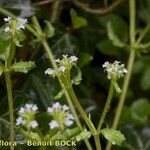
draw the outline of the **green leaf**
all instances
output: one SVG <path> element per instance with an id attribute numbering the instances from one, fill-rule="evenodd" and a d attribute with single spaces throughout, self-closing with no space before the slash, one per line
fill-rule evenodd
<path id="1" fill-rule="evenodd" d="M 143 98 L 142 98 L 138 100 L 133 103 L 131 107 L 132 118 L 143 124 L 144 122 L 145 124 L 147 120 L 149 115 L 150 115 L 150 104 L 148 100 Z"/>
<path id="2" fill-rule="evenodd" d="M 4 31 L 5 27 L 6 26 L 2 26 L 0 29 L 0 41 L 8 41 L 11 37 L 9 33 L 7 33 Z"/>
<path id="3" fill-rule="evenodd" d="M 64 94 L 64 90 L 62 90 L 53 98 L 56 100 L 60 99 Z"/>
<path id="4" fill-rule="evenodd" d="M 106 26 L 107 28 L 108 22 L 111 22 L 112 27 L 114 32 L 116 33 L 119 38 L 120 39 L 125 42 L 128 42 L 129 38 L 129 34 L 128 30 L 129 31 L 128 27 L 128 23 L 127 22 L 121 15 L 117 14 L 110 13 L 110 14 L 99 17 L 99 20 L 102 25 L 105 29 Z"/>
<path id="5" fill-rule="evenodd" d="M 10 44 L 10 40 L 6 40 L 4 41 L 0 41 L 0 55 L 4 54 L 8 46 L 9 48 Z"/>
<path id="6" fill-rule="evenodd" d="M 85 140 L 83 139 L 87 139 L 91 137 L 91 132 L 89 131 L 86 130 L 88 129 L 84 129 L 82 132 L 73 138 L 74 139 L 79 142 L 80 141 Z"/>
<path id="7" fill-rule="evenodd" d="M 93 56 L 87 53 L 79 52 L 79 59 L 77 65 L 78 66 L 81 68 L 82 67 L 88 64 L 93 60 Z"/>
<path id="8" fill-rule="evenodd" d="M 71 15 L 72 22 L 74 29 L 78 29 L 82 27 L 87 25 L 87 20 L 86 19 L 82 17 L 77 15 L 76 11 L 72 9 L 70 13 Z"/>
<path id="9" fill-rule="evenodd" d="M 0 76 L 1 76 L 5 69 L 4 65 L 0 62 Z"/>
<path id="10" fill-rule="evenodd" d="M 134 63 L 133 70 L 133 72 L 136 74 L 141 72 L 143 70 L 144 66 L 144 62 L 140 59 L 138 60 Z"/>
<path id="11" fill-rule="evenodd" d="M 125 47 L 125 45 L 118 37 L 114 32 L 111 22 L 108 22 L 107 27 L 108 34 L 108 38 L 112 41 L 113 45 L 121 48 Z"/>
<path id="12" fill-rule="evenodd" d="M 19 127 L 18 129 L 17 127 L 17 131 L 27 139 L 29 140 L 33 140 L 39 142 L 41 142 L 41 139 L 39 134 L 35 132 L 30 131 L 26 131 L 22 128 Z"/>
<path id="13" fill-rule="evenodd" d="M 44 23 L 45 23 L 47 27 L 47 31 L 46 34 L 48 38 L 49 38 L 53 37 L 55 33 L 55 29 L 54 28 L 50 22 L 50 21 L 45 20 Z"/>
<path id="14" fill-rule="evenodd" d="M 126 138 L 126 140 L 122 146 L 121 148 L 120 146 L 118 150 L 140 150 L 138 149 L 149 150 L 150 148 L 150 136 L 149 131 L 150 133 L 150 127 L 148 126 L 144 126 L 144 128 L 138 126 L 132 125 L 124 125 L 126 126 L 122 127 L 122 129 L 124 132 L 124 134 Z M 123 147 L 125 148 L 122 148 Z"/>
<path id="15" fill-rule="evenodd" d="M 24 41 L 26 37 L 23 31 L 22 30 L 18 30 L 20 31 L 15 32 L 15 38 L 13 40 L 16 45 L 16 46 L 21 47 L 23 46 L 19 43 L 23 41 Z"/>
<path id="16" fill-rule="evenodd" d="M 124 106 L 122 111 L 120 121 L 118 121 L 122 124 L 127 124 L 132 122 L 133 121 L 132 117 L 131 113 L 132 115 L 131 111 L 131 108 L 126 106 Z"/>
<path id="17" fill-rule="evenodd" d="M 146 90 L 150 89 L 150 78 L 149 80 L 150 74 L 150 67 L 148 67 L 150 66 L 146 67 L 143 73 L 143 75 L 141 79 L 141 85 L 142 89 Z"/>
<path id="18" fill-rule="evenodd" d="M 119 47 L 115 47 L 109 39 L 103 39 L 105 40 L 101 40 L 97 45 L 98 50 L 103 54 L 111 56 L 113 55 L 116 56 L 121 56 L 121 52 Z"/>
<path id="19" fill-rule="evenodd" d="M 53 135 L 50 139 L 51 141 L 55 141 L 59 139 L 62 139 L 60 140 L 65 139 L 65 136 L 61 133 L 63 132 L 59 131 Z M 52 132 L 53 132 L 53 131 L 52 130 Z"/>
<path id="20" fill-rule="evenodd" d="M 31 61 L 27 62 L 19 61 L 21 62 L 16 62 L 12 65 L 12 69 L 16 72 L 19 72 L 26 73 L 32 69 L 36 67 L 34 62 Z"/>
<path id="21" fill-rule="evenodd" d="M 7 57 L 9 51 L 10 45 L 10 38 L 9 33 L 4 32 L 4 26 L 0 28 L 0 59 L 4 61 L 5 61 L 5 60 Z"/>
<path id="22" fill-rule="evenodd" d="M 112 83 L 114 86 L 117 93 L 121 93 L 121 90 L 117 82 L 118 81 L 113 81 Z"/>
<path id="23" fill-rule="evenodd" d="M 73 137 L 81 133 L 81 132 L 80 128 L 76 127 L 72 129 L 66 129 L 63 133 L 64 136 L 69 140 Z"/>
<path id="24" fill-rule="evenodd" d="M 78 67 L 76 67 L 77 75 L 76 73 L 76 77 L 75 75 L 72 80 L 72 84 L 79 85 L 82 79 L 82 73 L 80 68 Z"/>
<path id="25" fill-rule="evenodd" d="M 146 23 L 149 23 L 150 19 L 149 12 L 150 14 L 150 1 L 149 0 L 145 0 L 144 8 L 139 10 L 138 14 L 139 14 L 140 19 Z"/>
<path id="26" fill-rule="evenodd" d="M 102 129 L 101 132 L 106 139 L 114 145 L 121 145 L 123 141 L 127 140 L 126 139 L 122 133 L 118 130 L 106 128 L 104 129 Z"/>

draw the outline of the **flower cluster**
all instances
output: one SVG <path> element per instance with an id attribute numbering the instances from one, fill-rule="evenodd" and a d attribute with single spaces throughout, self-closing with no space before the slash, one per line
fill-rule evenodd
<path id="1" fill-rule="evenodd" d="M 116 61 L 113 63 L 109 63 L 108 61 L 106 62 L 101 66 L 104 68 L 105 68 L 105 70 L 107 73 L 107 77 L 108 79 L 112 79 L 116 80 L 124 76 L 124 74 L 128 73 L 127 72 L 127 68 L 126 70 L 124 64 L 120 64 L 122 63 L 120 61 Z"/>
<path id="2" fill-rule="evenodd" d="M 16 120 L 16 125 L 18 125 L 16 126 L 21 125 L 27 128 L 28 129 L 34 128 L 38 127 L 38 123 L 37 122 L 34 118 L 35 118 L 35 114 L 37 113 L 38 107 L 34 104 L 30 103 L 32 104 L 27 104 L 23 107 L 20 108 L 19 113 L 18 111 L 19 116 Z"/>
<path id="3" fill-rule="evenodd" d="M 59 58 L 54 61 L 57 63 L 58 67 L 57 71 L 56 69 L 48 68 L 45 72 L 45 76 L 47 74 L 52 76 L 55 77 L 57 75 L 61 75 L 66 72 L 70 70 L 71 70 L 72 66 L 76 65 L 76 63 L 78 59 L 76 56 L 72 56 L 68 57 L 68 55 L 63 55 L 63 58 L 60 60 Z"/>
<path id="4" fill-rule="evenodd" d="M 127 72 L 127 69 L 125 69 L 125 65 L 123 63 L 122 65 L 120 61 L 114 61 L 114 63 L 109 63 L 108 61 L 106 62 L 102 65 L 102 66 L 107 73 L 107 78 L 112 81 L 112 83 L 114 86 L 116 91 L 119 93 L 121 92 L 121 90 L 117 82 L 118 79 L 124 76 L 124 74 L 128 73 Z"/>
<path id="5" fill-rule="evenodd" d="M 10 32 L 10 33 L 21 30 L 21 29 L 25 29 L 25 26 L 27 22 L 27 19 L 20 18 L 14 19 L 10 17 L 6 17 L 8 18 L 4 18 L 5 23 L 6 21 L 6 26 L 4 30 L 6 32 Z"/>
<path id="6" fill-rule="evenodd" d="M 70 126 L 72 125 L 74 121 L 74 117 L 73 116 L 69 111 L 69 107 L 66 105 L 62 105 L 58 102 L 54 103 L 53 103 L 52 107 L 48 107 L 48 108 L 47 112 L 51 115 L 49 116 L 52 116 L 53 120 L 49 123 L 50 129 L 59 128 L 63 130 L 65 127 L 66 126 Z"/>

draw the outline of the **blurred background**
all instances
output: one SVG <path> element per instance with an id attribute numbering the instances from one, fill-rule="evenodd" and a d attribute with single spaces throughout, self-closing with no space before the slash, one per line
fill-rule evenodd
<path id="1" fill-rule="evenodd" d="M 96 126 L 98 123 L 99 117 L 104 107 L 108 92 L 110 83 L 105 74 L 102 68 L 102 64 L 106 61 L 114 62 L 114 60 L 118 60 L 127 65 L 129 50 L 125 48 L 121 48 L 114 46 L 108 37 L 107 30 L 107 25 L 110 21 L 116 35 L 124 42 L 129 44 L 129 5 L 128 0 L 117 0 L 120 2 L 115 6 L 112 5 L 117 1 L 109 0 L 83 0 L 78 3 L 72 0 L 7 0 L 0 0 L 0 6 L 10 11 L 18 16 L 29 18 L 29 24 L 30 22 L 30 17 L 36 15 L 44 31 L 45 29 L 44 20 L 48 20 L 51 21 L 55 29 L 55 36 L 48 40 L 50 46 L 56 59 L 63 54 L 75 55 L 79 58 L 78 65 L 81 69 L 83 74 L 82 81 L 79 86 L 75 86 L 74 88 L 81 104 L 88 113 L 91 113 L 91 117 Z M 119 129 L 125 134 L 126 142 L 120 147 L 114 146 L 113 149 L 130 150 L 150 150 L 150 97 L 150 47 L 137 52 L 130 83 L 122 115 L 119 124 Z M 13 88 L 13 92 L 15 112 L 16 116 L 20 106 L 28 102 L 33 102 L 37 104 L 44 113 L 49 105 L 55 101 L 53 97 L 59 92 L 60 88 L 58 82 L 44 75 L 44 71 L 51 65 L 45 52 L 41 44 L 35 44 L 31 41 L 35 38 L 32 34 L 26 31 L 27 38 L 23 44 L 24 46 L 18 49 L 16 56 L 16 60 L 33 60 L 36 64 L 36 68 L 27 74 L 22 74 L 16 73 L 12 75 Z M 8 135 L 8 111 L 6 91 L 4 76 L 0 76 L 0 125 L 1 129 L 0 134 L 1 139 L 7 139 Z M 137 38 L 147 24 L 150 24 L 150 0 L 136 0 L 136 32 Z M 119 98 L 119 94 L 115 93 L 110 110 L 105 121 L 105 125 L 111 127 L 117 105 Z M 150 41 L 150 30 L 145 37 L 142 43 L 146 43 Z M 4 24 L 3 18 L 6 17 L 0 13 L 0 27 Z M 79 143 L 78 148 L 73 149 L 85 149 L 84 143 Z M 104 148 L 106 142 L 102 136 L 102 142 Z M 87 6 L 96 11 L 87 11 Z M 65 103 L 65 99 L 64 97 L 60 100 Z M 119 83 L 122 88 L 122 79 Z M 84 4 L 83 8 L 78 4 Z M 26 148 L 24 147 L 20 147 L 19 150 Z M 111 9 L 110 6 L 114 6 Z"/>

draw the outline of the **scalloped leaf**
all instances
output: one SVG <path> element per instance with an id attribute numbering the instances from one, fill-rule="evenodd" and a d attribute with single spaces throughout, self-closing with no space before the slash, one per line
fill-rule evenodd
<path id="1" fill-rule="evenodd" d="M 39 134 L 32 131 L 26 131 L 22 128 L 18 127 L 20 128 L 17 128 L 17 131 L 27 139 L 29 140 L 33 140 L 39 142 L 41 142 L 41 139 Z"/>
<path id="2" fill-rule="evenodd" d="M 12 66 L 13 71 L 18 72 L 26 73 L 32 69 L 36 67 L 35 63 L 31 61 L 27 62 L 19 61 L 21 62 L 15 62 Z"/>
<path id="3" fill-rule="evenodd" d="M 91 132 L 89 131 L 86 130 L 88 129 L 84 129 L 83 131 L 76 136 L 75 135 L 75 140 L 79 142 L 80 141 L 87 139 L 91 137 Z"/>
<path id="4" fill-rule="evenodd" d="M 114 145 L 121 145 L 123 141 L 127 140 L 126 139 L 122 133 L 118 130 L 106 128 L 104 129 L 102 129 L 101 132 L 104 137 L 110 142 Z"/>

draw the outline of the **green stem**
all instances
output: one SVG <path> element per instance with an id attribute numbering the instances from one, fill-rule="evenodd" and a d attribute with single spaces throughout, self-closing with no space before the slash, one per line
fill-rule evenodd
<path id="1" fill-rule="evenodd" d="M 5 76 L 7 91 L 8 103 L 9 111 L 10 125 L 10 142 L 14 143 L 12 142 L 14 142 L 14 118 L 13 111 L 14 113 L 13 106 L 13 100 L 12 95 L 11 80 L 11 75 L 9 71 L 7 72 L 5 72 Z M 14 150 L 14 148 L 12 144 L 11 143 L 10 149 L 13 150 Z"/>
<path id="2" fill-rule="evenodd" d="M 15 55 L 16 47 L 12 39 L 11 44 L 11 45 L 8 57 L 6 61 L 5 62 L 5 78 L 7 90 L 8 104 L 9 110 L 10 126 L 10 140 L 13 144 L 14 140 L 14 116 L 13 112 L 14 114 L 13 105 L 12 91 L 11 82 L 11 75 L 10 71 L 11 69 L 11 65 Z M 14 148 L 12 144 L 11 143 L 10 149 L 13 150 L 14 150 Z"/>
<path id="3" fill-rule="evenodd" d="M 95 129 L 94 125 L 91 120 L 90 120 L 85 112 L 79 102 L 76 96 L 72 87 L 70 87 L 69 89 L 68 87 L 68 92 L 74 104 L 80 113 L 81 116 L 84 120 L 94 136 L 95 135 L 97 134 L 97 130 Z"/>
<path id="4" fill-rule="evenodd" d="M 82 126 L 79 119 L 77 114 L 74 108 L 73 104 L 67 91 L 65 87 L 59 77 L 58 78 L 59 82 L 61 86 L 61 87 L 64 91 L 65 96 L 68 103 L 70 107 L 71 111 L 73 114 L 75 118 L 77 126 L 82 130 Z M 49 46 L 47 42 L 48 41 L 44 39 L 42 42 L 42 44 L 48 55 L 49 59 L 51 62 L 54 69 L 57 69 L 58 68 L 54 58 L 53 55 L 52 51 Z M 33 17 L 34 24 L 37 25 L 38 29 L 39 27 L 39 32 L 42 32 L 42 30 L 36 18 L 37 17 Z M 89 141 L 87 140 L 85 140 L 85 143 L 88 149 L 88 150 L 92 150 L 92 147 Z"/>
<path id="5" fill-rule="evenodd" d="M 101 128 L 105 119 L 106 115 L 109 110 L 111 101 L 113 96 L 114 90 L 114 86 L 111 82 L 109 91 L 108 95 L 104 109 L 99 122 L 97 130 L 99 134 L 101 130 Z"/>
<path id="6" fill-rule="evenodd" d="M 120 97 L 118 106 L 117 107 L 115 118 L 113 124 L 113 128 L 116 129 L 118 125 L 121 114 L 125 100 L 129 84 L 132 72 L 133 65 L 135 57 L 135 52 L 136 51 L 132 50 L 129 57 L 128 68 L 127 67 L 128 71 L 128 74 L 127 74 L 125 79 L 123 85 L 122 93 Z"/>
<path id="7" fill-rule="evenodd" d="M 50 20 L 52 23 L 56 21 L 59 17 L 61 13 L 60 14 L 61 10 L 62 6 L 63 8 L 63 1 L 56 1 L 52 3 L 51 10 L 51 15 Z"/>
<path id="8" fill-rule="evenodd" d="M 136 39 L 135 38 L 135 22 L 136 20 L 135 15 L 136 7 L 135 7 L 136 5 L 135 0 L 131 0 L 129 1 L 130 9 L 130 55 L 128 61 L 128 68 L 127 66 L 128 72 L 126 76 L 124 81 L 123 86 L 122 92 L 119 100 L 119 104 L 118 104 L 115 116 L 112 127 L 114 129 L 116 129 L 118 125 L 121 114 L 124 104 L 128 88 L 131 77 L 132 71 L 133 66 L 135 57 L 135 49 L 133 48 L 135 44 Z M 107 143 L 106 150 L 110 150 L 111 148 L 111 143 Z M 138 40 L 141 41 L 143 37 Z"/>
<path id="9" fill-rule="evenodd" d="M 150 24 L 149 22 L 145 28 L 144 28 L 143 32 L 142 32 L 137 40 L 136 45 L 137 45 L 142 42 L 142 41 L 150 29 Z"/>
<path id="10" fill-rule="evenodd" d="M 82 126 L 79 119 L 77 114 L 74 108 L 74 106 L 67 91 L 59 77 L 58 78 L 59 82 L 61 86 L 64 91 L 65 96 L 68 103 L 70 107 L 71 111 L 73 114 L 75 118 L 77 126 L 81 129 L 82 129 Z M 54 59 L 53 55 L 49 46 L 46 40 L 45 39 L 42 43 L 48 55 L 54 69 L 57 69 L 57 66 Z M 85 140 L 86 145 L 88 149 L 88 150 L 92 150 L 93 149 L 89 141 L 87 140 Z"/>
<path id="11" fill-rule="evenodd" d="M 3 15 L 9 16 L 15 18 L 16 16 L 10 12 L 5 9 L 1 7 L 0 8 L 0 13 L 5 14 Z"/>
<path id="12" fill-rule="evenodd" d="M 84 120 L 92 133 L 93 134 L 96 146 L 96 148 L 97 150 L 101 150 L 101 146 L 99 136 L 96 129 L 95 129 L 94 125 L 91 120 L 90 120 L 80 104 L 74 92 L 73 87 L 69 87 L 71 88 L 68 88 L 68 92 L 70 96 L 71 97 L 74 104 L 80 113 L 81 116 Z"/>
<path id="13" fill-rule="evenodd" d="M 102 150 L 100 141 L 99 134 L 95 135 L 94 136 L 94 140 L 96 145 L 96 149 L 98 150 Z"/>
<path id="14" fill-rule="evenodd" d="M 131 76 L 135 57 L 135 49 L 133 48 L 135 43 L 135 0 L 130 0 L 130 45 L 131 49 L 130 50 L 130 54 L 128 62 L 128 66 L 127 68 L 128 72 L 125 78 L 123 85 L 123 87 L 119 102 L 116 112 L 115 119 L 114 118 L 113 128 L 117 128 L 117 127 L 120 117 L 123 107 L 127 92 Z"/>

